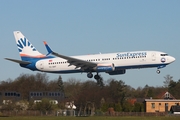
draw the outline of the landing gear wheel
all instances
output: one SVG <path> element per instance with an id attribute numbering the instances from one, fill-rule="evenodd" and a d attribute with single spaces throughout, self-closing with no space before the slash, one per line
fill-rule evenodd
<path id="1" fill-rule="evenodd" d="M 160 70 L 159 70 L 156 71 L 158 75 L 160 72 Z"/>
<path id="2" fill-rule="evenodd" d="M 88 75 L 87 76 L 88 78 L 92 78 L 93 76 L 94 75 L 90 72 L 86 74 Z"/>
<path id="3" fill-rule="evenodd" d="M 94 76 L 94 79 L 98 80 L 100 77 L 98 74 Z"/>

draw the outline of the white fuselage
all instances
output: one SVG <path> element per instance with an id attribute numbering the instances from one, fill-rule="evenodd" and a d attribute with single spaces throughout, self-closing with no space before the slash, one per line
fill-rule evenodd
<path id="1" fill-rule="evenodd" d="M 164 65 L 164 67 L 175 60 L 175 58 L 171 56 L 168 56 L 168 54 L 162 52 L 156 51 L 135 51 L 131 52 L 122 52 L 103 54 L 86 55 L 78 56 L 71 56 L 71 57 L 79 59 L 86 61 L 94 62 L 100 64 L 106 64 L 104 63 L 110 64 L 114 64 L 116 70 L 119 69 L 130 69 L 154 67 L 161 68 L 162 65 Z M 69 62 L 68 64 L 67 60 L 60 58 L 56 57 L 54 58 L 44 59 L 37 61 L 35 65 L 38 70 L 47 72 L 64 73 L 72 73 L 79 72 L 80 68 L 75 68 L 77 67 L 73 65 L 69 65 Z"/>

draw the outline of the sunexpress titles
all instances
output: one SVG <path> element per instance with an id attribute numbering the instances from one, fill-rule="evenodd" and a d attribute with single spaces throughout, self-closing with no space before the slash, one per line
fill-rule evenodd
<path id="1" fill-rule="evenodd" d="M 122 57 L 144 57 L 148 54 L 145 52 L 128 52 L 126 53 L 117 53 L 117 57 L 116 55 L 117 58 Z"/>

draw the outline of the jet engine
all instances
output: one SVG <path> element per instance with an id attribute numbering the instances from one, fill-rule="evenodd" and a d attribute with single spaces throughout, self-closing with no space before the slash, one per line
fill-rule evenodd
<path id="1" fill-rule="evenodd" d="M 115 70 L 114 64 L 113 63 L 111 64 L 98 64 L 94 69 L 95 71 L 100 72 L 110 72 Z"/>

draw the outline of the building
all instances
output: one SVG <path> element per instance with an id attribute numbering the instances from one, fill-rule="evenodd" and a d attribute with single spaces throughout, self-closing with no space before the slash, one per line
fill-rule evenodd
<path id="1" fill-rule="evenodd" d="M 15 101 L 15 102 L 21 100 L 21 94 L 15 91 L 0 91 L 0 104 L 6 104 L 11 103 Z"/>
<path id="2" fill-rule="evenodd" d="M 166 99 L 145 99 L 145 112 L 166 112 L 170 111 L 171 106 L 180 104 L 180 100 L 176 100 Z"/>
<path id="3" fill-rule="evenodd" d="M 29 95 L 29 100 L 34 100 L 35 104 L 37 102 L 42 102 L 40 101 L 44 98 L 50 99 L 52 103 L 53 102 L 55 104 L 59 104 L 57 103 L 65 98 L 65 97 L 63 92 L 57 91 L 32 91 L 34 92 L 30 92 Z"/>
<path id="4" fill-rule="evenodd" d="M 169 112 L 171 108 L 171 106 L 178 105 L 180 104 L 180 100 L 175 99 L 169 92 L 165 92 L 160 99 L 155 99 L 149 98 L 151 99 L 146 99 L 144 100 L 145 112 Z"/>

